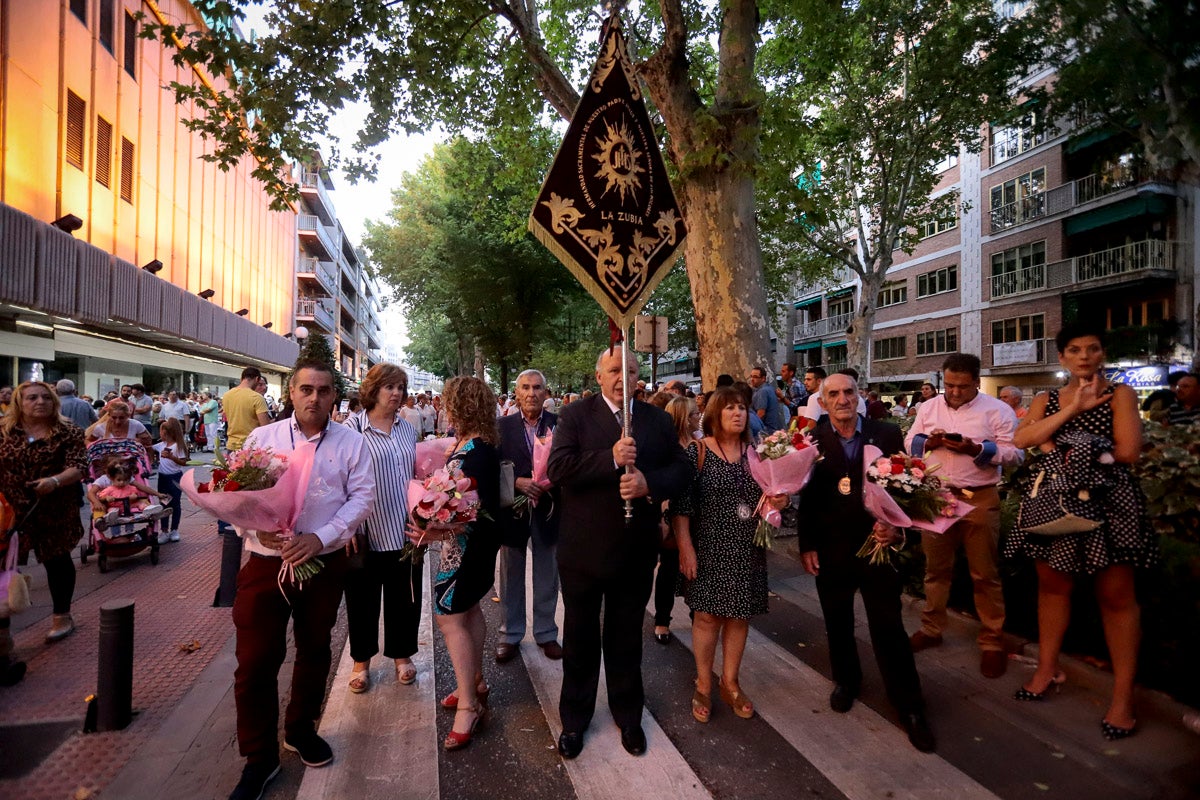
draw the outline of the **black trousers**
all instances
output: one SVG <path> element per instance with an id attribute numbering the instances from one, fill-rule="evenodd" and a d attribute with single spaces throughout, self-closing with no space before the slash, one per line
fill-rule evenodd
<path id="1" fill-rule="evenodd" d="M 679 574 L 679 553 L 676 548 L 659 550 L 659 564 L 654 583 L 654 625 L 664 627 L 669 626 L 674 605 L 677 582 Z"/>
<path id="2" fill-rule="evenodd" d="M 615 721 L 621 727 L 641 724 L 644 692 L 641 674 L 642 642 L 642 625 L 653 582 L 653 561 L 647 559 L 608 578 L 560 568 L 560 580 L 564 609 L 563 642 L 563 678 L 559 709 L 564 731 L 579 732 L 586 730 L 594 713 L 602 656 L 605 669 L 609 706 Z"/>
<path id="3" fill-rule="evenodd" d="M 400 561 L 399 551 L 366 551 L 362 568 L 349 571 L 346 576 L 345 589 L 349 637 L 352 658 L 358 662 L 366 662 L 379 652 L 379 617 L 382 597 L 384 625 L 384 656 L 388 658 L 409 658 L 418 651 L 417 639 L 422 599 L 423 562 L 414 565 L 411 560 Z"/>
<path id="4" fill-rule="evenodd" d="M 902 622 L 900 596 L 901 588 L 899 574 L 888 565 L 871 566 L 866 559 L 854 557 L 843 563 L 822 560 L 816 584 L 826 626 L 834 682 L 857 691 L 862 682 L 862 673 L 854 631 L 854 593 L 861 591 L 866 612 L 871 642 L 889 700 L 901 714 L 921 712 L 924 706 L 919 679 L 910 645 Z"/>

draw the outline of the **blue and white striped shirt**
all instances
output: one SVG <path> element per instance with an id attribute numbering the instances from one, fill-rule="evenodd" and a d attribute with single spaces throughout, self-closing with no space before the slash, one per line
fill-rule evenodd
<path id="1" fill-rule="evenodd" d="M 376 485 L 375 504 L 359 531 L 366 534 L 370 551 L 399 551 L 406 543 L 407 503 L 408 487 L 414 473 L 415 447 L 418 435 L 414 427 L 398 415 L 389 434 L 371 425 L 365 411 L 359 411 L 344 421 L 346 426 L 363 434 L 371 459 Z"/>

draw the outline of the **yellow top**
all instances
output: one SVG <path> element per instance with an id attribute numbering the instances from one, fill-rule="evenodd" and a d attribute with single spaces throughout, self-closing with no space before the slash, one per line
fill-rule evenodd
<path id="1" fill-rule="evenodd" d="M 241 448 L 247 435 L 258 427 L 258 414 L 267 413 L 268 408 L 264 397 L 252 389 L 236 387 L 227 392 L 222 398 L 222 406 L 227 421 L 226 432 L 226 450 L 237 450 Z"/>

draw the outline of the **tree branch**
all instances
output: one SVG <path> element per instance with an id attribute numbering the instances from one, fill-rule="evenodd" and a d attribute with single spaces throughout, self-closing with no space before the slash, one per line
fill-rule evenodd
<path id="1" fill-rule="evenodd" d="M 580 96 L 544 48 L 536 21 L 536 11 L 532 0 L 528 0 L 528 7 L 519 9 L 501 0 L 490 0 L 489 5 L 496 14 L 506 19 L 516 32 L 533 69 L 533 78 L 546 100 L 564 120 L 570 120 L 579 102 Z M 526 17 L 527 13 L 534 15 L 532 22 Z"/>

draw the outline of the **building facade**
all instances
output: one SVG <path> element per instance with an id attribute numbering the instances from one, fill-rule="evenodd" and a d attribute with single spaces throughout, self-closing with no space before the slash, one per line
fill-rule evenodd
<path id="1" fill-rule="evenodd" d="M 1139 158 L 1135 141 L 1119 131 L 1070 121 L 1042 119 L 1036 105 L 1028 105 L 1019 123 L 1009 126 L 985 125 L 982 153 L 961 152 L 941 159 L 938 192 L 960 192 L 958 219 L 926 226 L 912 254 L 898 250 L 878 298 L 867 379 L 888 389 L 915 389 L 924 380 L 940 381 L 940 365 L 946 354 L 960 350 L 981 356 L 984 390 L 994 395 L 1008 383 L 1032 391 L 1060 385 L 1063 373 L 1052 337 L 1066 321 L 1089 321 L 1107 330 L 1110 377 L 1146 391 L 1164 384 L 1167 372 L 1193 362 L 1196 336 L 1198 188 L 1151 172 Z M 826 285 L 800 287 L 790 310 L 791 348 L 779 347 L 777 360 L 824 367 L 831 372 L 846 365 L 845 330 L 860 299 L 859 286 L 843 271 Z M 1051 73 L 1031 75 L 1024 86 L 1049 82 Z"/>
<path id="2" fill-rule="evenodd" d="M 3 0 L 0 15 L 0 382 L 71 377 L 84 393 L 97 396 L 123 383 L 142 382 L 152 392 L 167 388 L 225 390 L 248 363 L 280 376 L 296 358 L 297 344 L 285 338 L 293 322 L 296 213 L 270 210 L 270 198 L 252 175 L 248 159 L 226 171 L 203 159 L 212 146 L 182 124 L 194 111 L 165 87 L 175 80 L 222 91 L 223 80 L 178 65 L 159 43 L 138 37 L 138 15 L 173 23 L 200 24 L 196 10 L 182 0 Z"/>

